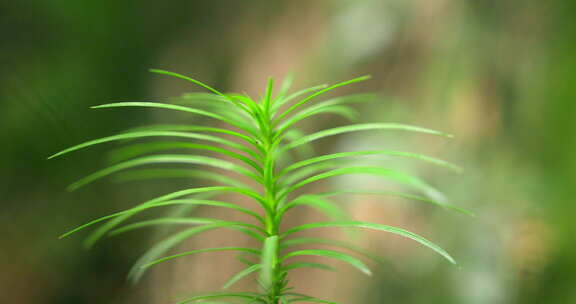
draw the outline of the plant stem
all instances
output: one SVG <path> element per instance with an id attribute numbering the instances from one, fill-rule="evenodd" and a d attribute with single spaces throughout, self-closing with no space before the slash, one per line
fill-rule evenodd
<path id="1" fill-rule="evenodd" d="M 268 269 L 269 273 L 263 275 L 267 277 L 268 285 L 264 287 L 267 294 L 267 300 L 268 304 L 278 304 L 280 300 L 282 289 L 284 285 L 284 280 L 281 276 L 282 269 L 279 254 L 280 243 L 279 232 L 279 222 L 276 217 L 278 208 L 277 191 L 276 160 L 277 146 L 275 139 L 272 121 L 271 106 L 271 94 L 273 82 L 269 82 L 268 91 L 262 109 L 262 122 L 260 128 L 260 132 L 263 149 L 262 161 L 263 169 L 263 185 L 265 198 L 270 210 L 267 214 L 266 219 L 266 230 L 268 235 L 267 242 L 263 246 L 274 249 L 266 253 L 272 255 L 265 258 L 273 264 Z"/>

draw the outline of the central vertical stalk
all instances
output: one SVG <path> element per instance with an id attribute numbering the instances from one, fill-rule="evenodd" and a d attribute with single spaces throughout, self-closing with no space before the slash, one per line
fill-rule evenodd
<path id="1" fill-rule="evenodd" d="M 276 218 L 277 202 L 275 167 L 274 154 L 275 147 L 271 142 L 271 134 L 266 134 L 264 162 L 264 184 L 265 198 L 270 210 L 266 218 L 267 224 L 266 229 L 268 236 L 264 245 L 263 254 L 263 259 L 270 267 L 264 268 L 267 272 L 265 281 L 268 286 L 265 286 L 268 300 L 270 304 L 278 304 L 282 286 L 279 274 L 281 266 L 279 260 L 279 231 L 278 222 Z"/>
<path id="2" fill-rule="evenodd" d="M 277 197 L 277 180 L 275 171 L 277 146 L 274 139 L 273 120 L 271 112 L 273 80 L 269 80 L 268 87 L 266 96 L 261 106 L 260 129 L 260 136 L 262 147 L 263 183 L 264 197 L 269 210 L 266 215 L 266 227 L 267 237 L 264 243 L 262 251 L 262 268 L 260 280 L 267 295 L 267 300 L 268 304 L 277 304 L 279 303 L 284 281 L 280 276 L 281 266 L 279 255 L 280 245 L 278 221 L 276 217 L 278 204 Z"/>

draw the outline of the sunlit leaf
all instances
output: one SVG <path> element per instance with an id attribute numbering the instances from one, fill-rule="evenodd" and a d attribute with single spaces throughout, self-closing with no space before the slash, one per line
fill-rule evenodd
<path id="1" fill-rule="evenodd" d="M 286 130 L 293 125 L 305 119 L 320 114 L 333 111 L 330 109 L 343 109 L 340 105 L 343 104 L 371 101 L 376 97 L 372 94 L 355 94 L 346 96 L 333 98 L 328 100 L 317 103 L 300 111 L 284 121 L 278 127 L 280 133 Z M 350 119 L 354 118 L 356 112 L 349 112 L 345 110 L 339 114 Z M 343 108 L 351 109 L 348 106 Z M 334 112 L 339 112 L 338 110 Z"/>
<path id="2" fill-rule="evenodd" d="M 250 236 L 255 236 L 255 232 L 264 232 L 261 227 L 251 224 L 240 222 L 232 222 L 220 220 L 209 218 L 197 218 L 191 217 L 175 218 L 163 217 L 160 218 L 133 223 L 114 230 L 110 232 L 110 236 L 115 235 L 141 228 L 158 225 L 168 224 L 173 225 L 184 224 L 188 225 L 193 224 L 207 224 L 225 222 L 241 227 L 245 227 L 253 230 L 252 233 L 249 233 Z M 168 202 L 173 203 L 172 200 Z"/>
<path id="3" fill-rule="evenodd" d="M 381 130 L 396 130 L 417 132 L 448 137 L 452 137 L 452 135 L 445 133 L 420 127 L 395 123 L 367 123 L 365 124 L 357 124 L 323 130 L 303 137 L 284 146 L 285 151 L 286 150 L 292 149 L 301 145 L 309 143 L 325 137 L 360 131 Z"/>
<path id="4" fill-rule="evenodd" d="M 321 173 L 308 178 L 293 185 L 286 189 L 280 196 L 283 197 L 294 191 L 311 183 L 322 180 L 342 175 L 359 174 L 364 174 L 382 177 L 394 181 L 407 185 L 412 186 L 425 193 L 434 197 L 443 196 L 440 192 L 420 179 L 416 177 L 394 170 L 385 168 L 375 167 L 350 167 L 340 168 Z"/>
<path id="5" fill-rule="evenodd" d="M 308 250 L 300 250 L 289 253 L 283 256 L 283 261 L 289 258 L 299 256 L 318 256 L 336 259 L 345 262 L 363 272 L 364 274 L 371 275 L 371 271 L 363 262 L 356 258 L 344 253 L 332 250 L 316 249 L 310 249 Z"/>
<path id="6" fill-rule="evenodd" d="M 430 204 L 435 205 L 448 209 L 456 211 L 470 216 L 476 216 L 473 212 L 464 208 L 459 207 L 445 201 L 438 201 L 412 194 L 405 193 L 393 191 L 362 190 L 344 190 L 340 191 L 334 191 L 314 194 L 319 196 L 324 197 L 340 196 L 346 194 L 378 195 L 393 196 L 415 201 L 422 202 Z"/>
<path id="7" fill-rule="evenodd" d="M 380 224 L 357 221 L 348 221 L 344 222 L 321 222 L 306 224 L 288 229 L 282 236 L 284 237 L 292 234 L 298 232 L 311 229 L 336 227 L 345 228 L 360 228 L 388 232 L 412 239 L 433 250 L 445 258 L 452 263 L 456 264 L 455 260 L 444 250 L 442 248 L 421 236 L 406 230 L 396 227 Z"/>
<path id="8" fill-rule="evenodd" d="M 217 223 L 200 226 L 181 231 L 159 242 L 145 252 L 137 261 L 128 274 L 129 279 L 133 282 L 138 282 L 145 273 L 149 267 L 145 266 L 155 261 L 172 249 L 191 237 L 204 232 L 216 229 L 235 225 L 234 223 L 224 222 Z"/>
<path id="9" fill-rule="evenodd" d="M 171 168 L 173 169 L 156 169 L 134 169 L 117 173 L 114 178 L 114 181 L 122 182 L 146 180 L 153 179 L 180 178 L 193 179 L 206 180 L 222 184 L 228 186 L 249 189 L 249 186 L 238 180 L 216 172 L 212 172 L 205 170 L 183 169 Z"/>
<path id="10" fill-rule="evenodd" d="M 307 88 L 296 92 L 289 95 L 285 98 L 278 100 L 275 104 L 275 109 L 277 110 L 282 106 L 290 102 L 295 99 L 299 98 L 303 95 L 316 91 L 329 87 L 325 84 L 322 85 L 320 85 Z"/>
<path id="11" fill-rule="evenodd" d="M 178 137 L 183 138 L 203 140 L 215 142 L 248 153 L 246 154 L 254 155 L 253 151 L 241 145 L 222 138 L 209 135 L 186 132 L 162 131 L 142 131 L 138 132 L 134 132 L 124 133 L 89 141 L 66 149 L 48 157 L 48 159 L 54 158 L 71 152 L 99 144 L 104 143 L 129 139 L 152 137 Z"/>
<path id="12" fill-rule="evenodd" d="M 163 103 L 149 102 L 120 102 L 116 103 L 112 103 L 95 106 L 90 108 L 97 109 L 105 108 L 126 107 L 133 107 L 156 108 L 174 110 L 182 112 L 189 113 L 212 118 L 226 123 L 239 129 L 248 132 L 252 131 L 252 128 L 248 125 L 229 119 L 226 117 L 218 114 L 203 110 L 184 106 Z"/>
<path id="13" fill-rule="evenodd" d="M 286 173 L 305 166 L 329 160 L 361 156 L 376 155 L 383 155 L 398 156 L 417 159 L 460 172 L 461 168 L 442 160 L 424 155 L 421 154 L 405 152 L 389 150 L 364 150 L 366 151 L 343 152 L 319 156 L 297 162 L 283 169 L 279 174 L 281 176 Z"/>
<path id="14" fill-rule="evenodd" d="M 280 115 L 279 114 L 278 120 L 281 120 L 288 115 L 297 109 L 319 96 L 336 88 L 348 85 L 354 83 L 364 81 L 370 78 L 370 76 L 364 76 L 356 78 L 350 80 L 338 83 L 334 85 L 328 87 L 310 95 L 303 99 L 297 102 L 291 106 Z"/>
<path id="15" fill-rule="evenodd" d="M 201 253 L 212 252 L 219 252 L 232 251 L 252 253 L 257 255 L 260 254 L 260 251 L 252 248 L 240 247 L 221 247 L 219 248 L 210 248 L 193 250 L 161 258 L 141 266 L 143 268 L 148 268 L 163 262 L 171 261 L 171 260 L 187 256 Z"/>
<path id="16" fill-rule="evenodd" d="M 253 160 L 241 154 L 225 149 L 219 147 L 185 142 L 169 142 L 159 141 L 161 142 L 142 143 L 129 145 L 125 147 L 118 149 L 111 155 L 111 161 L 116 162 L 139 156 L 154 152 L 169 150 L 182 149 L 189 149 L 202 150 L 214 152 L 229 156 L 242 162 L 253 168 L 258 172 L 263 169 Z"/>
<path id="17" fill-rule="evenodd" d="M 277 215 L 279 219 L 289 210 L 297 206 L 309 206 L 317 210 L 332 220 L 347 220 L 349 217 L 343 209 L 337 205 L 324 199 L 320 196 L 312 195 L 302 195 L 292 201 L 284 206 L 279 210 Z"/>
<path id="18" fill-rule="evenodd" d="M 187 189 L 178 191 L 158 197 L 140 204 L 132 209 L 132 212 L 126 212 L 122 214 L 113 214 L 96 219 L 71 230 L 60 236 L 61 239 L 79 231 L 106 220 L 110 220 L 95 231 L 86 241 L 86 245 L 90 247 L 107 233 L 121 223 L 137 213 L 136 211 L 142 210 L 159 203 L 191 195 L 213 192 L 234 192 L 249 196 L 257 200 L 261 205 L 265 206 L 262 198 L 260 198 L 259 194 L 247 189 L 231 187 L 201 187 L 197 188 Z"/>
<path id="19" fill-rule="evenodd" d="M 284 268 L 282 269 L 287 271 L 302 268 L 309 268 L 326 270 L 331 271 L 336 271 L 336 269 L 330 266 L 321 263 L 309 262 L 294 262 L 296 263 L 291 263 L 283 267 Z"/>
<path id="20" fill-rule="evenodd" d="M 261 266 L 260 264 L 254 264 L 244 269 L 236 274 L 227 281 L 223 286 L 224 289 L 228 289 L 240 280 L 259 270 L 260 270 Z"/>
<path id="21" fill-rule="evenodd" d="M 299 238 L 295 238 L 284 240 L 282 243 L 282 248 L 284 249 L 289 248 L 293 246 L 306 245 L 316 245 L 320 244 L 332 246 L 346 249 L 353 252 L 364 256 L 374 261 L 379 263 L 384 264 L 384 260 L 378 255 L 370 252 L 364 249 L 357 246 L 353 245 L 348 241 L 341 241 L 329 239 L 314 237 L 303 237 Z"/>
<path id="22" fill-rule="evenodd" d="M 251 299 L 255 297 L 260 297 L 260 294 L 249 292 L 217 292 L 213 293 L 209 293 L 192 297 L 187 299 L 183 301 L 178 302 L 178 304 L 184 304 L 191 303 L 196 301 L 213 299 L 224 298 L 234 298 Z"/>
<path id="23" fill-rule="evenodd" d="M 260 180 L 260 177 L 243 167 L 234 164 L 230 162 L 215 158 L 195 155 L 177 154 L 168 154 L 164 155 L 159 155 L 147 156 L 131 160 L 116 164 L 87 176 L 69 186 L 69 190 L 75 190 L 83 186 L 101 178 L 122 170 L 144 165 L 172 163 L 179 164 L 191 164 L 204 165 L 223 169 L 252 178 L 256 180 Z"/>

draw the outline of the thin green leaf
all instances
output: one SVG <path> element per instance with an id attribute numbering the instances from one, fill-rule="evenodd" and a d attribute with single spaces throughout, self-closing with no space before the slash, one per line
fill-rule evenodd
<path id="1" fill-rule="evenodd" d="M 299 158 L 297 159 L 306 158 L 311 158 L 314 154 L 314 147 L 310 144 L 304 144 L 297 147 L 293 150 Z M 303 132 L 295 128 L 291 128 L 290 130 L 283 134 L 283 138 L 289 143 L 296 141 L 305 136 Z M 287 158 L 286 161 L 289 163 L 296 161 L 291 158 L 290 154 L 286 153 L 287 151 L 282 147 L 277 151 L 277 155 Z"/>
<path id="2" fill-rule="evenodd" d="M 292 299 L 287 302 L 288 304 L 291 303 L 305 302 L 306 303 L 318 303 L 333 304 L 337 304 L 339 303 L 335 302 L 324 300 L 309 296 L 302 295 L 302 296 L 295 298 Z"/>
<path id="3" fill-rule="evenodd" d="M 254 180 L 260 180 L 260 177 L 243 167 L 234 164 L 230 162 L 215 158 L 195 155 L 175 154 L 168 154 L 164 155 L 159 155 L 147 156 L 120 163 L 98 171 L 79 180 L 68 187 L 69 190 L 75 190 L 92 182 L 116 172 L 134 167 L 145 165 L 169 163 L 206 165 L 207 166 L 223 169 L 242 175 L 246 176 Z"/>
<path id="4" fill-rule="evenodd" d="M 326 171 L 327 170 L 332 169 L 341 168 L 342 166 L 341 162 L 329 161 L 325 161 L 309 165 L 299 170 L 291 172 L 291 174 L 286 174 L 282 175 L 278 174 L 277 178 L 279 179 L 281 185 L 287 187 L 291 186 L 304 179 Z"/>
<path id="5" fill-rule="evenodd" d="M 382 177 L 407 185 L 415 187 L 417 189 L 422 191 L 431 196 L 437 197 L 441 196 L 443 197 L 442 193 L 418 178 L 401 172 L 389 169 L 376 167 L 357 167 L 352 167 L 339 168 L 315 175 L 293 185 L 281 193 L 280 197 L 285 197 L 290 193 L 304 186 L 317 181 L 341 175 L 358 174 L 365 174 Z"/>
<path id="6" fill-rule="evenodd" d="M 201 179 L 216 182 L 228 186 L 249 189 L 249 186 L 235 179 L 222 174 L 205 170 L 183 169 L 178 169 L 134 169 L 127 171 L 117 173 L 114 178 L 114 181 L 123 182 L 144 180 L 151 179 L 174 178 Z"/>
<path id="7" fill-rule="evenodd" d="M 396 227 L 380 224 L 357 221 L 348 221 L 344 222 L 323 222 L 306 224 L 289 229 L 280 237 L 285 237 L 298 232 L 311 229 L 336 227 L 343 228 L 361 228 L 389 232 L 395 234 L 414 240 L 438 253 L 452 263 L 456 264 L 455 260 L 442 248 L 421 236 L 406 230 Z"/>
<path id="8" fill-rule="evenodd" d="M 346 212 L 341 208 L 337 205 L 324 199 L 320 196 L 310 194 L 306 194 L 298 197 L 298 198 L 285 205 L 278 211 L 277 216 L 277 221 L 281 221 L 286 212 L 291 209 L 298 206 L 309 206 L 317 210 L 332 220 L 348 220 L 349 218 Z"/>
<path id="9" fill-rule="evenodd" d="M 241 145 L 228 140 L 213 136 L 202 134 L 184 132 L 162 131 L 144 131 L 140 132 L 136 132 L 124 133 L 89 141 L 66 149 L 48 157 L 50 159 L 78 150 L 99 144 L 104 143 L 129 139 L 151 137 L 177 137 L 210 141 L 218 143 L 245 152 L 250 155 L 257 156 L 253 151 Z"/>
<path id="10" fill-rule="evenodd" d="M 156 219 L 142 221 L 130 224 L 111 231 L 109 234 L 111 236 L 115 236 L 127 232 L 138 229 L 156 225 L 169 224 L 178 224 L 197 225 L 201 225 L 212 224 L 219 221 L 215 219 L 209 218 L 191 218 L 187 217 L 179 218 L 163 217 Z"/>
<path id="11" fill-rule="evenodd" d="M 178 258 L 196 254 L 200 253 L 213 252 L 237 251 L 242 252 L 253 253 L 251 254 L 260 255 L 260 251 L 252 248 L 238 247 L 221 247 L 219 248 L 210 248 L 193 250 L 173 255 L 158 259 L 147 264 L 140 266 L 143 268 L 148 268 L 154 266 L 158 264 Z"/>
<path id="12" fill-rule="evenodd" d="M 236 98 L 233 94 L 226 94 L 230 99 L 226 99 L 220 96 L 214 94 L 200 93 L 187 93 L 178 98 L 174 98 L 169 100 L 170 103 L 185 105 L 192 105 L 195 107 L 202 107 L 207 108 L 211 111 L 243 126 L 247 129 L 248 133 L 254 135 L 258 133 L 256 128 L 252 119 L 252 110 L 250 107 L 246 106 L 240 102 L 233 99 Z M 231 100 L 234 100 L 237 106 L 231 106 Z"/>
<path id="13" fill-rule="evenodd" d="M 184 106 L 170 104 L 151 102 L 116 102 L 118 103 L 101 104 L 103 105 L 93 106 L 90 108 L 95 109 L 107 108 L 124 107 L 139 107 L 156 108 L 167 109 L 190 113 L 212 118 L 226 123 L 239 129 L 250 133 L 251 129 L 250 126 L 244 124 L 234 120 L 232 120 L 224 116 L 203 110 Z"/>
<path id="14" fill-rule="evenodd" d="M 321 263 L 309 262 L 296 262 L 287 265 L 282 268 L 283 270 L 287 271 L 302 268 L 309 268 L 325 270 L 332 271 L 336 271 L 336 269 L 330 266 Z"/>
<path id="15" fill-rule="evenodd" d="M 163 217 L 174 218 L 184 217 L 191 216 L 189 215 L 201 205 L 186 204 L 182 205 L 169 206 L 165 212 L 161 212 Z M 154 230 L 151 235 L 152 239 L 162 238 L 174 233 L 178 230 L 177 227 L 161 226 Z M 206 192 L 208 193 L 198 194 L 193 196 L 194 198 L 199 199 L 208 200 L 222 193 L 214 192 Z M 241 228 L 251 232 L 254 232 L 246 228 Z M 114 230 L 113 229 L 109 234 L 111 236 Z M 232 230 L 235 227 L 231 227 Z"/>
<path id="16" fill-rule="evenodd" d="M 232 157 L 233 158 L 241 161 L 254 169 L 258 172 L 263 169 L 253 160 L 241 154 L 225 149 L 218 147 L 206 145 L 184 142 L 161 142 L 155 142 L 134 144 L 118 149 L 111 154 L 111 161 L 116 162 L 128 159 L 149 153 L 168 150 L 183 149 L 191 149 L 211 151 Z"/>
<path id="17" fill-rule="evenodd" d="M 160 69 L 150 69 L 149 71 L 153 73 L 162 74 L 182 79 L 191 82 L 204 88 L 220 96 L 234 104 L 238 105 L 236 101 L 225 94 L 206 84 L 202 82 L 187 76 L 177 73 Z"/>
<path id="18" fill-rule="evenodd" d="M 321 84 L 323 85 L 319 85 L 300 90 L 284 98 L 279 99 L 275 104 L 275 105 L 274 109 L 277 110 L 282 106 L 301 96 L 306 94 L 312 92 L 323 89 L 328 87 L 328 85 L 326 84 Z"/>
<path id="19" fill-rule="evenodd" d="M 191 237 L 204 232 L 216 229 L 234 226 L 236 224 L 229 222 L 219 222 L 215 223 L 186 229 L 164 239 L 156 244 L 144 253 L 137 261 L 128 274 L 128 278 L 134 283 L 139 281 L 149 268 L 144 266 L 156 260 L 178 245 Z"/>
<path id="20" fill-rule="evenodd" d="M 230 130 L 221 128 L 200 126 L 192 125 L 184 125 L 162 124 L 156 125 L 151 125 L 135 128 L 130 129 L 129 131 L 184 131 L 201 132 L 205 132 L 230 135 L 237 138 L 255 147 L 256 143 L 253 138 L 244 134 Z"/>
<path id="21" fill-rule="evenodd" d="M 233 93 L 226 95 L 231 99 L 239 101 L 242 104 L 246 106 L 246 110 L 247 114 L 251 116 L 252 118 L 256 120 L 260 119 L 262 114 L 259 105 L 246 94 L 247 93 L 241 94 L 237 94 Z"/>
<path id="22" fill-rule="evenodd" d="M 274 86 L 274 78 L 269 78 L 265 96 L 264 99 L 264 112 L 266 113 L 270 113 L 273 101 L 272 97 Z"/>
<path id="23" fill-rule="evenodd" d="M 185 225 L 196 224 L 198 225 L 203 224 L 226 223 L 226 227 L 243 233 L 250 237 L 251 237 L 258 241 L 264 241 L 262 234 L 264 231 L 258 226 L 241 222 L 236 222 L 226 221 L 208 218 L 174 218 L 164 217 L 161 218 L 133 223 L 114 230 L 110 232 L 110 236 L 112 236 L 138 229 L 158 225 L 172 225 L 187 224 Z"/>
<path id="24" fill-rule="evenodd" d="M 355 118 L 356 112 L 352 112 L 344 110 L 341 114 L 338 110 L 334 111 L 333 109 L 342 109 L 342 106 L 338 106 L 341 104 L 372 101 L 376 96 L 372 94 L 355 94 L 346 96 L 338 97 L 321 102 L 300 111 L 284 121 L 278 127 L 279 133 L 282 133 L 291 126 L 305 119 L 319 114 L 326 113 L 335 112 L 351 120 Z M 351 109 L 348 107 L 344 107 L 344 109 Z"/>
<path id="25" fill-rule="evenodd" d="M 339 196 L 345 194 L 353 194 L 376 195 L 386 195 L 395 196 L 407 199 L 431 204 L 448 209 L 449 209 L 471 216 L 476 216 L 473 212 L 464 208 L 459 207 L 445 201 L 438 201 L 416 195 L 399 192 L 391 191 L 364 190 L 344 190 L 342 191 L 336 191 L 320 193 L 314 194 L 319 196 L 326 197 Z"/>
<path id="26" fill-rule="evenodd" d="M 244 254 L 240 253 L 240 254 L 236 256 L 236 259 L 242 263 L 248 266 L 253 266 L 251 265 L 259 264 L 257 262 L 249 260 L 250 259 L 246 258 Z M 265 239 L 261 240 L 264 241 L 264 240 Z"/>
<path id="27" fill-rule="evenodd" d="M 328 129 L 317 132 L 303 137 L 284 146 L 283 150 L 289 150 L 304 144 L 306 144 L 325 137 L 343 134 L 353 132 L 375 130 L 397 130 L 417 132 L 448 137 L 453 137 L 452 135 L 445 133 L 420 127 L 395 123 L 368 123 L 364 124 L 357 124 Z"/>
<path id="28" fill-rule="evenodd" d="M 295 293 L 290 293 L 286 295 L 296 297 L 288 301 L 288 303 L 305 302 L 319 303 L 332 304 L 338 304 L 338 303 L 330 301 L 324 300 L 306 295 L 305 294 Z"/>
<path id="29" fill-rule="evenodd" d="M 442 160 L 428 156 L 414 153 L 390 150 L 367 150 L 363 151 L 343 152 L 324 155 L 315 157 L 298 162 L 295 163 L 283 169 L 278 175 L 281 176 L 287 173 L 302 167 L 321 162 L 329 160 L 360 156 L 377 155 L 385 155 L 398 156 L 417 159 L 460 172 L 461 168 Z"/>
<path id="30" fill-rule="evenodd" d="M 316 249 L 310 249 L 308 250 L 300 250 L 288 253 L 281 259 L 284 261 L 289 258 L 299 256 L 318 256 L 331 258 L 339 260 L 345 262 L 349 264 L 355 268 L 368 275 L 372 274 L 369 268 L 363 262 L 358 259 L 347 254 L 332 250 Z"/>
<path id="31" fill-rule="evenodd" d="M 169 102 L 175 104 L 198 106 L 207 108 L 211 111 L 227 118 L 232 121 L 250 128 L 249 134 L 256 134 L 257 132 L 251 119 L 251 110 L 247 107 L 244 106 L 236 107 L 230 105 L 230 101 L 223 98 L 217 95 L 211 94 L 193 93 L 191 94 L 185 94 L 179 98 L 170 99 Z M 205 95 L 212 96 L 207 98 L 201 95 Z"/>
<path id="32" fill-rule="evenodd" d="M 169 200 L 157 202 L 150 204 L 143 204 L 130 209 L 118 212 L 99 218 L 70 231 L 60 237 L 61 238 L 67 237 L 71 234 L 103 221 L 118 217 L 129 215 L 132 216 L 149 209 L 159 207 L 177 205 L 203 205 L 223 207 L 239 211 L 254 217 L 261 221 L 263 221 L 262 217 L 258 214 L 250 210 L 231 203 L 209 200 L 187 199 L 182 199 L 178 200 Z M 214 222 L 217 220 L 209 219 L 192 219 L 188 218 L 191 222 L 200 221 L 196 223 L 207 223 Z M 258 227 L 251 225 L 249 225 L 259 231 L 263 231 Z M 121 230 L 127 230 L 125 228 Z"/>
<path id="33" fill-rule="evenodd" d="M 336 88 L 354 83 L 364 81 L 370 78 L 370 76 L 364 76 L 356 78 L 347 81 L 341 82 L 319 91 L 310 95 L 291 106 L 279 116 L 277 120 L 279 121 L 281 120 L 295 110 L 299 108 L 318 96 L 330 91 Z"/>
<path id="34" fill-rule="evenodd" d="M 353 245 L 348 242 L 329 239 L 313 237 L 302 237 L 300 238 L 295 238 L 286 240 L 282 242 L 282 249 L 289 248 L 293 246 L 316 244 L 320 244 L 332 246 L 346 249 L 358 254 L 362 255 L 372 260 L 381 264 L 384 264 L 385 262 L 381 257 L 375 254 L 370 252 L 363 248 Z"/>
<path id="35" fill-rule="evenodd" d="M 236 274 L 232 277 L 223 285 L 223 289 L 228 289 L 240 280 L 257 271 L 261 268 L 261 264 L 254 264 L 244 269 Z"/>
<path id="36" fill-rule="evenodd" d="M 314 117 L 321 114 L 332 114 L 337 115 L 352 121 L 356 120 L 358 116 L 358 112 L 354 109 L 346 106 L 333 105 L 331 106 L 327 106 L 307 111 L 293 116 L 287 120 L 282 124 L 278 128 L 277 134 L 281 134 L 285 132 L 289 127 L 302 121 L 308 118 Z"/>
<path id="37" fill-rule="evenodd" d="M 256 193 L 250 190 L 232 187 L 201 187 L 199 188 L 185 189 L 161 196 L 145 202 L 131 209 L 133 211 L 139 211 L 140 209 L 144 209 L 159 203 L 190 195 L 214 192 L 233 192 L 243 194 L 256 199 L 260 204 L 265 206 L 262 198 Z M 96 230 L 87 240 L 87 244 L 90 248 L 94 243 L 119 224 L 138 212 L 126 212 L 119 215 L 116 213 L 93 220 L 67 232 L 60 236 L 61 239 L 74 233 L 106 220 L 111 219 L 111 220 Z"/>
<path id="38" fill-rule="evenodd" d="M 225 103 L 226 106 L 230 107 L 231 100 L 230 102 L 227 98 L 217 94 L 204 92 L 188 92 L 186 93 L 182 93 L 180 97 L 171 98 L 171 100 L 183 101 L 184 100 L 188 102 L 200 102 L 204 105 L 212 105 L 216 102 L 220 102 Z"/>
<path id="39" fill-rule="evenodd" d="M 185 304 L 197 301 L 221 298 L 236 298 L 251 299 L 255 297 L 260 297 L 260 294 L 251 292 L 218 292 L 214 293 L 210 293 L 202 295 L 195 296 L 180 302 L 177 303 L 180 304 Z"/>

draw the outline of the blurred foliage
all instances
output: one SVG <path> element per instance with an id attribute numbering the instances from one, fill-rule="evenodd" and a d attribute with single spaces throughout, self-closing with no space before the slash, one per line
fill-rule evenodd
<path id="1" fill-rule="evenodd" d="M 79 241 L 58 241 L 55 236 L 97 214 L 104 214 L 133 203 L 160 189 L 135 185 L 132 193 L 118 193 L 112 183 L 100 183 L 79 192 L 68 193 L 63 190 L 68 183 L 102 166 L 104 146 L 60 160 L 46 162 L 45 157 L 66 146 L 165 118 L 153 111 L 89 111 L 87 107 L 113 100 L 146 100 L 155 96 L 169 97 L 194 89 L 184 83 L 174 85 L 147 73 L 147 68 L 160 67 L 186 73 L 220 88 L 261 90 L 267 75 L 281 76 L 291 69 L 306 83 L 329 82 L 367 73 L 374 76 L 367 88 L 385 97 L 379 104 L 358 107 L 362 115 L 373 121 L 407 121 L 457 134 L 457 140 L 452 145 L 426 141 L 421 138 L 349 138 L 329 145 L 398 145 L 419 151 L 424 146 L 432 155 L 459 162 L 467 171 L 457 178 L 425 168 L 411 168 L 432 179 L 458 204 L 475 210 L 478 215 L 474 220 L 411 205 L 390 203 L 353 212 L 413 227 L 450 248 L 463 267 L 455 270 L 393 240 L 369 239 L 368 243 L 375 251 L 406 257 L 402 263 L 388 263 L 373 282 L 345 274 L 311 286 L 348 303 L 380 303 L 392 299 L 396 303 L 576 303 L 576 248 L 572 202 L 576 172 L 574 125 L 576 83 L 575 2 L 568 0 L 537 1 L 533 0 L 505 1 L 407 0 L 237 1 L 54 1 L 22 0 L 0 2 L 0 140 L 0 228 L 3 232 L 1 245 L 0 303 L 156 303 L 148 295 L 152 285 L 130 287 L 124 280 L 131 261 L 145 248 L 146 235 L 138 234 L 104 242 L 94 250 L 82 251 Z M 339 288 L 335 286 L 364 286 L 370 282 L 373 288 Z M 167 288 L 158 283 L 153 287 L 163 293 Z M 329 119 L 314 123 L 331 124 Z"/>

